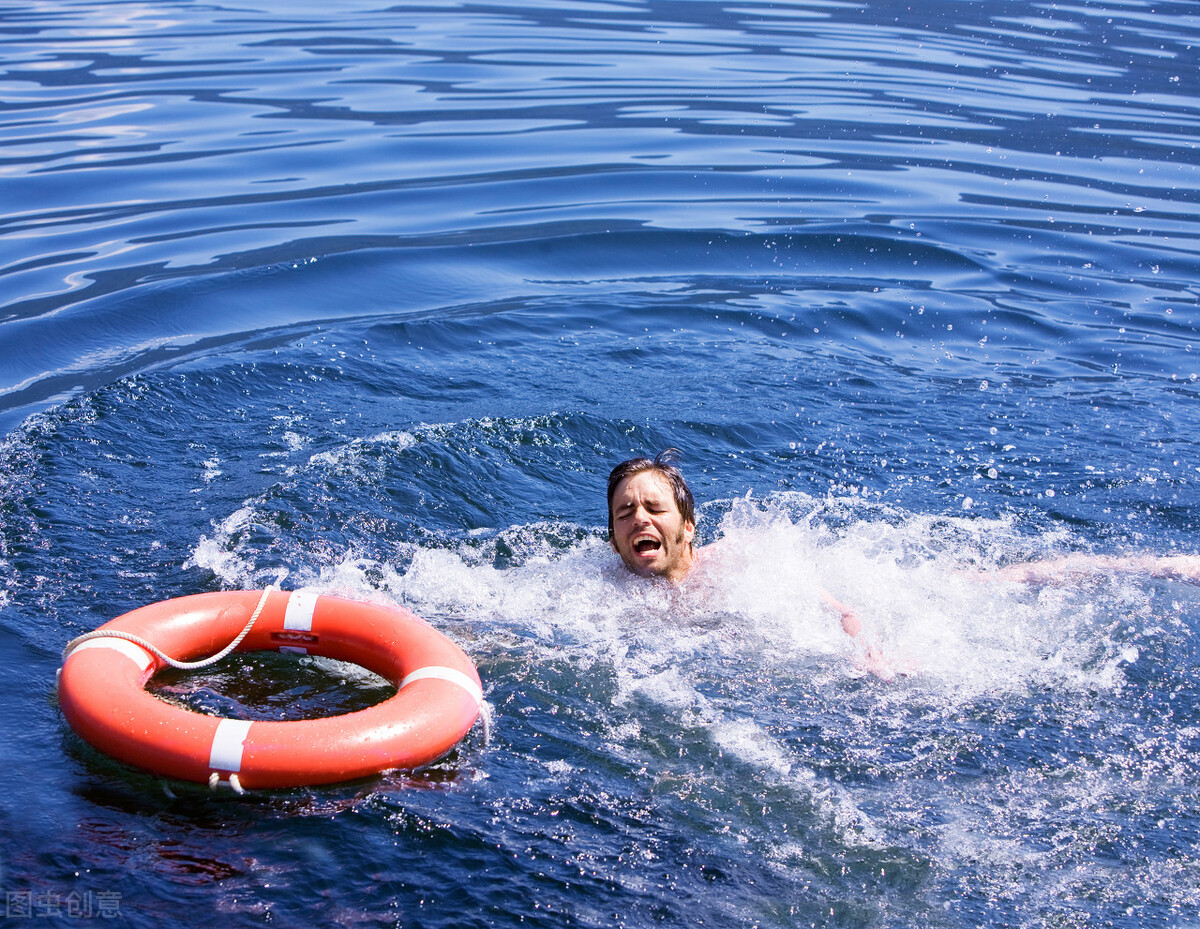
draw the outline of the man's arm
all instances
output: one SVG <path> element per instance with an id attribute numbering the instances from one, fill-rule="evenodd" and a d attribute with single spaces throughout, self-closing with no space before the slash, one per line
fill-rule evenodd
<path id="1" fill-rule="evenodd" d="M 1071 554 L 1063 557 L 1007 566 L 996 571 L 995 575 L 998 579 L 1028 583 L 1053 584 L 1071 584 L 1088 575 L 1122 573 L 1140 573 L 1155 577 L 1200 584 L 1200 556 L 1189 555 L 1161 556 L 1138 555 L 1122 556 Z"/>

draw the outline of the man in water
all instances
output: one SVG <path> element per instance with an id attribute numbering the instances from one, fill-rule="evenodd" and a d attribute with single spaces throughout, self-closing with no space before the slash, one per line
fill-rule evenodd
<path id="1" fill-rule="evenodd" d="M 694 498 L 680 470 L 672 463 L 677 450 L 668 448 L 653 459 L 637 458 L 622 462 L 611 471 L 608 484 L 609 543 L 630 572 L 645 578 L 660 577 L 677 586 L 705 559 L 693 544 L 696 526 Z M 1041 584 L 1074 584 L 1089 574 L 1120 573 L 1144 573 L 1150 576 L 1200 584 L 1200 556 L 1113 556 L 1074 554 L 1041 562 L 1011 565 L 981 576 L 982 579 Z M 895 673 L 884 658 L 873 636 L 864 633 L 863 623 L 852 609 L 821 589 L 822 602 L 841 616 L 842 629 L 854 640 L 860 651 L 859 663 L 871 673 L 890 679 Z"/>
<path id="2" fill-rule="evenodd" d="M 680 470 L 672 463 L 677 450 L 667 449 L 653 458 L 635 458 L 620 463 L 610 473 L 608 484 L 608 508 L 610 544 L 629 571 L 641 577 L 660 577 L 676 585 L 685 579 L 702 559 L 693 542 L 696 528 L 694 497 Z M 826 605 L 840 614 L 843 630 L 863 648 L 866 669 L 882 676 L 890 676 L 877 646 L 863 637 L 863 624 L 855 612 L 822 589 L 821 598 Z"/>

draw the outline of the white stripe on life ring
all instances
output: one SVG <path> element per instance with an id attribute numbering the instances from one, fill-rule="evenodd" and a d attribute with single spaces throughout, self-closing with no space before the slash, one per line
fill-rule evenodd
<path id="1" fill-rule="evenodd" d="M 72 655 L 84 650 L 94 648 L 106 648 L 116 651 L 135 662 L 143 673 L 154 664 L 155 660 L 153 656 L 143 648 L 124 638 L 113 636 L 97 636 L 81 643 L 71 651 Z"/>
<path id="2" fill-rule="evenodd" d="M 319 594 L 306 591 L 292 591 L 289 597 L 285 612 L 283 627 L 285 630 L 294 631 L 311 632 L 313 621 L 313 615 Z"/>
<path id="3" fill-rule="evenodd" d="M 252 723 L 248 721 L 222 718 L 214 734 L 210 755 L 209 768 L 216 771 L 240 772 L 244 743 Z"/>
<path id="4" fill-rule="evenodd" d="M 407 675 L 400 683 L 400 689 L 418 680 L 431 678 L 444 680 L 455 684 L 467 691 L 478 705 L 482 705 L 483 696 L 480 688 L 471 677 L 456 669 L 442 666 L 428 666 L 416 670 Z"/>

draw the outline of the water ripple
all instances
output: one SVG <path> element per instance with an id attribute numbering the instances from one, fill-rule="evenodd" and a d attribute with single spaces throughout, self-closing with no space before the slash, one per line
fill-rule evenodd
<path id="1" fill-rule="evenodd" d="M 130 924 L 158 924 L 186 905 L 200 922 L 401 925 L 764 925 L 1178 925 L 1196 900 L 1197 594 L 1188 584 L 1136 575 L 1032 588 L 993 580 L 997 566 L 1070 552 L 1194 552 L 1198 496 L 1200 247 L 1200 16 L 1183 0 L 903 4 L 817 0 L 430 2 L 349 9 L 337 4 L 24 0 L 0 10 L 0 203 L 0 719 L 19 765 L 0 789 L 8 902 L 119 888 Z M 463 643 L 480 665 L 493 724 L 429 770 L 332 788 L 242 798 L 162 785 L 94 754 L 69 734 L 50 697 L 60 647 L 71 635 L 135 605 L 183 592 L 264 584 L 285 572 L 290 585 L 408 603 Z M 678 445 L 700 501 L 700 537 L 726 544 L 723 583 L 680 590 L 630 581 L 604 541 L 603 476 L 618 459 Z M 254 661 L 178 687 L 206 708 L 370 703 L 322 670 L 276 692 L 259 682 L 288 668 Z M 909 676 L 884 682 L 862 677 L 851 645 L 818 599 L 823 587 L 851 600 Z"/>

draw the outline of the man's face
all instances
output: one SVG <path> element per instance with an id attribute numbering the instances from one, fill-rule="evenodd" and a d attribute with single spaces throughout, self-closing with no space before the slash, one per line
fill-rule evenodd
<path id="1" fill-rule="evenodd" d="M 694 523 L 684 521 L 675 502 L 669 481 L 655 470 L 645 470 L 632 475 L 617 484 L 612 500 L 614 533 L 611 544 L 629 570 L 642 577 L 662 576 L 673 582 L 680 580 L 690 571 L 693 560 L 691 545 L 695 529 Z"/>

